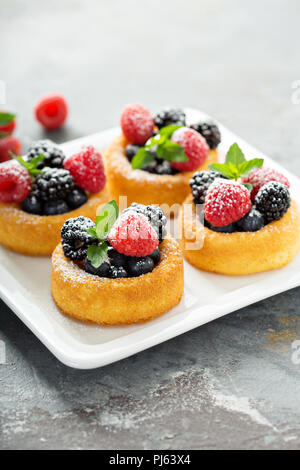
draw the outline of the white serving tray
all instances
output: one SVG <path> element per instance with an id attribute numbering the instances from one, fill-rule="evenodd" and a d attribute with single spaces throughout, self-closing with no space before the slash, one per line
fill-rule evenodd
<path id="1" fill-rule="evenodd" d="M 105 327 L 84 324 L 68 318 L 60 313 L 51 298 L 50 286 L 51 258 L 36 258 L 19 255 L 0 247 L 0 296 L 17 315 L 61 362 L 69 366 L 80 369 L 96 368 L 127 357 L 243 307 L 273 295 L 300 285 L 300 254 L 286 267 L 278 270 L 252 275 L 234 277 L 202 272 L 185 263 L 185 289 L 183 299 L 178 307 L 151 322 L 129 326 Z M 247 157 L 265 157 L 265 164 L 276 168 L 286 174 L 291 183 L 292 196 L 300 203 L 300 180 L 232 133 L 220 124 L 222 135 L 222 142 L 219 154 L 223 157 L 231 144 L 237 141 Z M 107 146 L 113 137 L 119 133 L 119 129 L 115 128 L 61 145 L 67 154 L 74 152 L 83 144 L 89 143 L 102 150 Z M 190 122 L 207 116 L 197 110 L 187 109 L 187 115 Z"/>

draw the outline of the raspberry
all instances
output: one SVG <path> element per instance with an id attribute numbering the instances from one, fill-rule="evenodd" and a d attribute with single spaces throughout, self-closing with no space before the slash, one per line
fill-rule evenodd
<path id="1" fill-rule="evenodd" d="M 16 155 L 20 155 L 21 151 L 21 146 L 20 142 L 17 138 L 10 136 L 6 136 L 8 137 L 1 138 L 0 141 L 0 163 L 7 161 L 11 159 L 11 155 L 10 152 L 11 152 Z"/>
<path id="2" fill-rule="evenodd" d="M 96 193 L 100 191 L 104 188 L 106 181 L 106 177 L 103 163 L 101 155 L 93 146 L 84 146 L 80 152 L 66 159 L 63 166 L 70 172 L 74 179 L 76 185 L 89 192 Z"/>
<path id="3" fill-rule="evenodd" d="M 251 199 L 254 201 L 257 194 L 261 187 L 267 183 L 271 181 L 275 181 L 279 182 L 283 184 L 289 188 L 290 184 L 287 178 L 282 174 L 274 169 L 266 167 L 262 167 L 252 171 L 252 172 L 241 180 L 245 183 L 250 183 L 253 187 L 251 194 Z"/>
<path id="4" fill-rule="evenodd" d="M 56 94 L 52 94 L 42 98 L 36 105 L 34 110 L 36 118 L 40 124 L 48 130 L 60 128 L 64 123 L 67 117 L 68 112 L 66 100 L 63 96 Z"/>
<path id="5" fill-rule="evenodd" d="M 14 160 L 10 160 L 0 165 L 0 202 L 7 203 L 14 203 L 21 202 L 26 199 L 30 192 L 31 188 L 31 179 L 26 169 Z"/>
<path id="6" fill-rule="evenodd" d="M 154 121 L 149 110 L 139 104 L 133 104 L 125 107 L 121 115 L 120 123 L 123 133 L 128 140 L 132 143 L 140 145 L 144 145 L 147 140 L 153 135 L 154 125 Z"/>
<path id="7" fill-rule="evenodd" d="M 209 188 L 205 200 L 205 219 L 215 227 L 220 227 L 228 225 L 240 219 L 246 215 L 251 208 L 250 194 L 247 188 L 239 183 L 224 180 L 216 180 Z"/>
<path id="8" fill-rule="evenodd" d="M 195 204 L 204 204 L 206 195 L 209 187 L 215 180 L 217 178 L 221 178 L 226 179 L 226 177 L 215 171 L 209 170 L 211 171 L 206 171 L 196 172 L 193 176 L 190 181 L 190 185 L 192 192 L 193 196 L 193 200 Z"/>
<path id="9" fill-rule="evenodd" d="M 199 133 L 192 129 L 183 127 L 176 130 L 172 135 L 171 140 L 176 143 L 183 147 L 185 153 L 189 160 L 186 162 L 171 162 L 172 166 L 178 170 L 183 171 L 192 171 L 196 169 L 205 161 L 208 156 L 209 152 L 209 147 L 206 142 L 206 141 Z"/>
<path id="10" fill-rule="evenodd" d="M 152 254 L 157 247 L 159 243 L 157 235 L 154 229 L 148 221 L 147 217 L 134 211 L 127 211 L 121 215 L 119 219 L 115 223 L 109 235 L 108 240 L 115 250 L 128 256 L 141 257 Z"/>

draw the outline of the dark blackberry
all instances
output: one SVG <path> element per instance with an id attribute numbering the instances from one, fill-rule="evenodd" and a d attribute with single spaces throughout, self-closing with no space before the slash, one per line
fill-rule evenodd
<path id="1" fill-rule="evenodd" d="M 222 178 L 227 179 L 218 172 L 210 170 L 212 171 L 206 171 L 196 172 L 193 176 L 190 181 L 190 186 L 192 191 L 194 203 L 197 204 L 204 204 L 206 195 L 209 187 L 214 181 L 217 178 Z"/>
<path id="2" fill-rule="evenodd" d="M 68 170 L 63 169 L 51 168 L 46 167 L 37 175 L 32 184 L 32 194 L 36 196 L 39 199 L 45 201 L 56 200 L 61 199 L 65 200 L 67 196 L 72 190 L 74 187 L 74 181 L 71 175 Z"/>
<path id="3" fill-rule="evenodd" d="M 148 256 L 153 260 L 153 261 L 156 266 L 160 260 L 160 252 L 159 248 L 156 248 L 154 252 Z"/>
<path id="4" fill-rule="evenodd" d="M 186 124 L 186 116 L 183 110 L 179 108 L 176 108 L 166 107 L 154 115 L 154 119 L 155 125 L 159 128 L 161 128 L 170 125 L 180 125 L 185 126 Z"/>
<path id="5" fill-rule="evenodd" d="M 127 271 L 121 266 L 121 267 L 112 266 L 111 268 L 110 277 L 113 278 L 124 278 L 128 277 Z"/>
<path id="6" fill-rule="evenodd" d="M 264 218 L 262 214 L 254 207 L 252 207 L 250 211 L 241 219 L 236 222 L 235 223 L 236 228 L 238 231 L 247 232 L 255 232 L 261 229 L 264 225 Z"/>
<path id="7" fill-rule="evenodd" d="M 152 272 L 154 268 L 154 263 L 153 259 L 149 256 L 148 256 L 140 258 L 136 257 L 130 257 L 127 264 L 128 268 L 128 273 L 133 277 L 137 277 L 144 274 Z"/>
<path id="8" fill-rule="evenodd" d="M 99 276 L 100 277 L 107 277 L 107 278 L 111 277 L 111 267 L 109 263 L 105 261 L 98 268 L 95 268 L 88 259 L 89 258 L 85 258 L 84 267 L 85 271 L 88 273 Z"/>
<path id="9" fill-rule="evenodd" d="M 73 260 L 82 260 L 86 258 L 87 254 L 87 250 L 90 245 L 98 244 L 98 241 L 86 232 L 87 229 L 95 226 L 94 222 L 91 219 L 81 216 L 80 217 L 68 219 L 63 226 L 61 231 L 62 245 L 65 256 Z"/>
<path id="10" fill-rule="evenodd" d="M 280 220 L 281 218 L 287 211 L 289 209 L 291 200 L 289 191 L 287 187 L 283 184 L 275 181 L 272 181 L 262 186 L 255 198 L 255 204 L 256 208 L 264 217 L 266 224 L 275 220 Z"/>
<path id="11" fill-rule="evenodd" d="M 134 144 L 130 144 L 126 146 L 125 152 L 128 159 L 131 162 L 133 158 L 141 147 L 138 145 Z"/>
<path id="12" fill-rule="evenodd" d="M 166 228 L 167 220 L 162 210 L 158 206 L 154 205 L 150 205 L 146 206 L 142 204 L 132 203 L 131 206 L 123 211 L 125 212 L 129 210 L 133 210 L 138 213 L 140 213 L 144 215 L 148 218 L 149 222 L 155 230 L 159 239 L 159 243 L 162 242 L 166 234 Z"/>
<path id="13" fill-rule="evenodd" d="M 33 142 L 30 146 L 28 150 L 27 157 L 28 162 L 33 158 L 42 154 L 45 156 L 44 161 L 38 166 L 39 170 L 45 167 L 58 168 L 62 168 L 65 158 L 64 152 L 51 141 L 49 140 L 38 140 L 40 141 Z"/>
<path id="14" fill-rule="evenodd" d="M 86 192 L 82 189 L 78 187 L 76 187 L 66 196 L 66 201 L 69 207 L 73 210 L 79 207 L 80 207 L 87 202 L 88 198 Z"/>
<path id="15" fill-rule="evenodd" d="M 210 149 L 214 149 L 218 146 L 221 141 L 221 136 L 220 131 L 217 125 L 212 122 L 205 122 L 201 121 L 203 122 L 198 122 L 190 126 L 193 129 L 202 135 L 205 139 L 210 148 Z"/>
<path id="16" fill-rule="evenodd" d="M 113 248 L 110 246 L 107 253 L 108 255 L 108 257 L 112 265 L 116 267 L 126 267 L 127 258 L 129 258 L 127 256 L 118 252 Z"/>
<path id="17" fill-rule="evenodd" d="M 31 194 L 29 194 L 29 195 L 21 204 L 22 210 L 28 213 L 39 215 L 42 215 L 43 211 L 43 206 L 42 202 L 38 199 L 37 199 L 35 195 Z"/>
<path id="18" fill-rule="evenodd" d="M 64 200 L 58 199 L 60 200 L 56 200 L 45 202 L 43 208 L 43 214 L 47 216 L 62 214 L 68 212 L 70 210 L 67 204 Z"/>

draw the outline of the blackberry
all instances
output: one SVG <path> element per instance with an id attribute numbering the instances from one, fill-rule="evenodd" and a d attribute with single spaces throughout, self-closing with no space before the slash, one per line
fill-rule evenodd
<path id="1" fill-rule="evenodd" d="M 34 195 L 30 193 L 28 197 L 21 203 L 22 210 L 28 213 L 39 215 L 42 215 L 43 211 L 43 206 L 42 202 L 38 199 Z"/>
<path id="2" fill-rule="evenodd" d="M 222 178 L 226 179 L 226 177 L 215 171 L 202 171 L 200 172 L 196 172 L 193 176 L 190 181 L 190 186 L 192 191 L 194 203 L 197 204 L 204 204 L 206 195 L 209 187 L 214 181 L 217 178 Z"/>
<path id="3" fill-rule="evenodd" d="M 69 208 L 67 204 L 64 200 L 58 199 L 60 200 L 56 200 L 45 202 L 44 205 L 43 210 L 43 214 L 47 216 L 62 214 L 68 212 L 69 212 Z"/>
<path id="4" fill-rule="evenodd" d="M 154 115 L 154 119 L 155 125 L 159 128 L 161 128 L 170 125 L 180 125 L 185 126 L 186 124 L 186 116 L 183 110 L 179 108 L 176 108 L 166 107 Z"/>
<path id="5" fill-rule="evenodd" d="M 138 145 L 134 144 L 130 144 L 126 146 L 125 152 L 128 159 L 131 162 L 133 158 L 141 147 Z"/>
<path id="6" fill-rule="evenodd" d="M 81 206 L 87 202 L 88 198 L 86 192 L 82 189 L 78 187 L 76 187 L 66 196 L 66 201 L 69 207 L 73 210 Z"/>
<path id="7" fill-rule="evenodd" d="M 283 184 L 275 181 L 271 181 L 263 186 L 261 188 L 256 196 L 255 201 L 256 208 L 264 217 L 266 224 L 275 220 L 280 220 L 281 218 L 287 211 L 289 209 L 291 200 L 289 191 L 287 187 Z"/>
<path id="8" fill-rule="evenodd" d="M 85 258 L 84 267 L 85 271 L 88 273 L 99 276 L 100 277 L 110 277 L 111 275 L 111 267 L 109 263 L 105 261 L 98 268 L 95 268 L 88 259 L 89 258 Z"/>
<path id="9" fill-rule="evenodd" d="M 159 248 L 156 248 L 154 252 L 148 256 L 153 260 L 153 261 L 156 266 L 160 260 L 160 252 Z"/>
<path id="10" fill-rule="evenodd" d="M 48 140 L 38 140 L 40 141 L 33 142 L 30 146 L 28 150 L 27 157 L 28 162 L 33 158 L 42 154 L 45 156 L 44 161 L 37 168 L 41 169 L 45 167 L 58 168 L 62 168 L 65 158 L 63 151 L 55 145 L 52 141 Z"/>
<path id="11" fill-rule="evenodd" d="M 137 277 L 144 274 L 152 272 L 154 268 L 154 263 L 153 259 L 149 256 L 145 256 L 147 257 L 140 257 L 142 258 L 135 257 L 131 257 L 128 261 L 128 270 L 129 274 L 133 277 Z"/>
<path id="12" fill-rule="evenodd" d="M 220 131 L 217 125 L 212 122 L 198 122 L 190 126 L 193 129 L 202 135 L 205 139 L 210 148 L 210 149 L 214 149 L 218 146 L 221 141 L 221 136 Z"/>
<path id="13" fill-rule="evenodd" d="M 61 231 L 62 245 L 65 256 L 70 259 L 79 261 L 85 259 L 87 255 L 87 250 L 90 245 L 98 244 L 98 241 L 86 232 L 87 228 L 95 227 L 94 221 L 93 223 L 91 219 L 81 216 L 80 217 L 68 219 L 63 226 Z"/>
<path id="14" fill-rule="evenodd" d="M 124 278 L 128 277 L 127 271 L 122 267 L 118 267 L 112 266 L 111 268 L 110 277 L 113 278 Z"/>
<path id="15" fill-rule="evenodd" d="M 166 226 L 167 220 L 162 210 L 158 206 L 154 205 L 150 205 L 146 206 L 142 204 L 132 203 L 130 207 L 124 210 L 124 212 L 129 210 L 133 210 L 138 213 L 145 215 L 156 232 L 159 239 L 159 243 L 162 242 L 166 234 Z"/>
<path id="16" fill-rule="evenodd" d="M 39 199 L 46 201 L 56 200 L 60 199 L 64 200 L 74 187 L 74 181 L 71 175 L 68 170 L 63 169 L 51 168 L 45 167 L 36 177 L 33 182 L 32 187 L 32 194 L 36 196 Z"/>
<path id="17" fill-rule="evenodd" d="M 264 225 L 264 218 L 262 214 L 253 206 L 249 212 L 243 218 L 236 222 L 235 223 L 236 228 L 238 231 L 247 232 L 255 232 L 261 229 Z"/>

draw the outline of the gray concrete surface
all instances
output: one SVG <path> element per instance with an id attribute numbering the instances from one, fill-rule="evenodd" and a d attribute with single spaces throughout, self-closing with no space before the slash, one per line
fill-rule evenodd
<path id="1" fill-rule="evenodd" d="M 1 42 L 0 78 L 7 82 L 7 103 L 19 113 L 18 133 L 25 147 L 31 140 L 45 135 L 32 118 L 32 105 L 39 95 L 48 91 L 63 92 L 70 104 L 70 118 L 64 130 L 51 135 L 60 142 L 116 125 L 122 107 L 126 102 L 140 101 L 154 110 L 167 103 L 175 103 L 204 109 L 299 176 L 300 106 L 292 103 L 292 83 L 300 78 L 300 34 L 299 23 L 300 5 L 298 0 L 193 0 L 135 1 L 131 0 L 91 1 L 67 0 L 37 1 L 1 0 L 0 30 Z M 215 448 L 286 449 L 300 448 L 300 365 L 293 364 L 291 342 L 300 338 L 300 287 L 249 307 L 118 363 L 93 371 L 76 371 L 61 365 L 3 303 L 0 304 L 0 339 L 6 343 L 7 363 L 0 366 L 0 447 L 4 449 L 50 449 L 61 448 L 134 449 Z"/>

